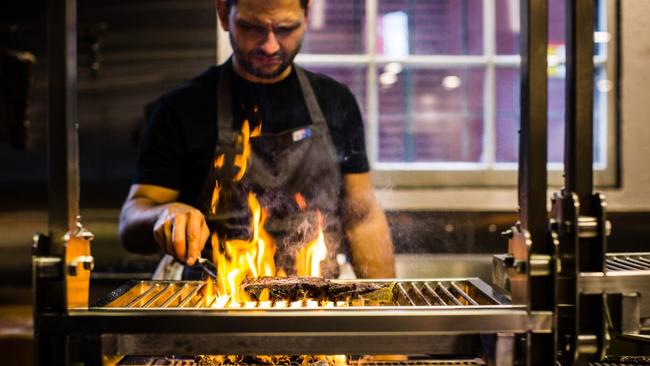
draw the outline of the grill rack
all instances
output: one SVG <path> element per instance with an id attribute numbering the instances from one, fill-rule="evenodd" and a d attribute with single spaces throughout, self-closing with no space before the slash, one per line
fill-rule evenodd
<path id="1" fill-rule="evenodd" d="M 650 254 L 646 253 L 615 253 L 613 254 L 608 254 L 606 260 L 606 269 L 611 272 L 624 271 L 650 271 Z"/>
<path id="2" fill-rule="evenodd" d="M 457 354 L 477 354 L 481 349 L 480 334 L 509 334 L 526 332 L 547 333 L 552 330 L 553 313 L 549 312 L 528 312 L 525 306 L 511 304 L 507 298 L 478 278 L 449 278 L 445 279 L 371 280 L 357 280 L 353 282 L 394 283 L 395 304 L 382 305 L 351 300 L 341 306 L 319 303 L 314 307 L 303 307 L 304 301 L 295 307 L 271 308 L 262 307 L 216 308 L 204 306 L 201 281 L 134 281 L 113 291 L 90 308 L 70 310 L 64 320 L 72 330 L 92 329 L 96 334 L 101 334 L 102 349 L 106 355 L 208 355 L 231 354 L 245 355 L 268 354 L 293 354 L 297 348 L 304 354 Z M 59 319 L 45 317 L 42 324 L 54 328 L 60 326 Z"/>
<path id="3" fill-rule="evenodd" d="M 396 281 L 358 280 L 354 282 L 367 282 L 380 283 L 395 282 L 395 299 L 392 304 L 382 304 L 375 302 L 367 302 L 363 298 L 332 302 L 319 302 L 307 300 L 292 303 L 280 302 L 269 302 L 264 306 L 259 302 L 249 302 L 243 305 L 242 309 L 285 310 L 289 309 L 332 308 L 338 309 L 347 308 L 396 308 L 400 309 L 445 308 L 449 309 L 458 308 L 509 305 L 509 300 L 477 278 L 464 278 L 460 279 L 435 279 Z M 216 299 L 205 296 L 206 281 L 132 281 L 114 291 L 98 302 L 93 309 L 127 310 L 131 309 L 152 310 L 168 310 L 190 309 L 211 310 L 215 309 Z M 218 306 L 216 310 L 226 307 Z"/>

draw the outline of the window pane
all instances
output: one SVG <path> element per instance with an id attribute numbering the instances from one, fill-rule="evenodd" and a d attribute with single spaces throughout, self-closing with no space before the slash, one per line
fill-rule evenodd
<path id="1" fill-rule="evenodd" d="M 312 0 L 309 16 L 309 28 L 305 35 L 302 48 L 302 53 L 311 54 L 352 54 L 365 52 L 365 1 L 361 0 Z"/>
<path id="2" fill-rule="evenodd" d="M 496 0 L 496 46 L 497 54 L 518 54 L 520 50 L 519 45 L 520 21 L 520 17 L 519 13 L 520 9 L 520 0 Z M 563 45 L 565 37 L 565 0 L 549 0 L 548 5 L 549 14 L 548 25 L 548 31 L 549 45 Z"/>
<path id="3" fill-rule="evenodd" d="M 362 112 L 365 116 L 366 102 L 366 89 L 367 69 L 365 66 L 345 67 L 319 66 L 306 66 L 307 69 L 313 72 L 322 73 L 346 85 L 355 96 Z"/>
<path id="4" fill-rule="evenodd" d="M 496 50 L 497 54 L 519 54 L 519 44 L 520 20 L 519 12 L 520 6 L 519 4 L 520 0 L 496 0 L 495 7 L 496 5 Z"/>
<path id="5" fill-rule="evenodd" d="M 520 79 L 520 70 L 516 68 L 498 68 L 496 72 L 496 152 L 497 162 L 516 162 L 518 158 L 518 135 L 520 111 L 519 103 Z M 556 76 L 550 75 L 548 82 L 548 162 L 562 163 L 564 156 L 565 80 L 563 76 Z M 595 73 L 594 102 L 594 163 L 605 163 L 607 120 L 606 103 L 607 93 L 611 92 L 611 83 L 607 81 L 605 72 L 603 67 L 599 67 Z"/>
<path id="6" fill-rule="evenodd" d="M 444 162 L 448 161 L 467 162 L 480 162 L 483 145 L 483 95 L 484 71 L 480 69 L 440 69 L 430 70 L 405 68 L 400 70 L 394 63 L 380 69 L 378 77 L 380 86 L 379 99 L 379 162 Z"/>
<path id="7" fill-rule="evenodd" d="M 564 156 L 565 81 L 565 0 L 549 0 L 549 17 L 548 120 L 548 161 L 562 163 Z M 496 118 L 496 153 L 498 162 L 516 162 L 518 154 L 517 148 L 518 138 L 517 133 L 519 122 L 519 68 L 498 68 L 496 75 L 496 91 L 497 95 Z M 595 75 L 594 100 L 594 163 L 605 163 L 607 147 L 607 110 L 606 99 L 612 83 L 607 80 L 603 65 L 598 65 Z M 497 0 L 497 52 L 501 54 L 519 54 L 519 0 Z M 596 36 L 595 53 L 606 57 L 606 46 L 610 36 L 606 31 L 605 7 L 608 1 L 597 1 L 599 8 L 595 17 Z"/>
<path id="8" fill-rule="evenodd" d="M 520 0 L 496 0 L 496 30 L 497 54 L 519 54 L 519 41 L 520 26 L 519 22 Z M 565 0 L 549 0 L 548 3 L 549 14 L 548 29 L 549 44 L 551 48 L 557 48 L 562 50 L 565 43 L 565 25 L 566 21 Z M 599 9 L 595 15 L 596 31 L 602 31 L 606 30 L 606 12 L 604 11 L 607 1 L 602 1 L 596 0 Z M 605 44 L 601 43 L 597 43 L 595 52 L 598 54 L 604 54 L 606 50 Z M 609 34 L 601 34 L 600 37 L 609 37 Z M 565 57 L 563 52 L 557 56 Z"/>
<path id="9" fill-rule="evenodd" d="M 496 71 L 496 132 L 496 162 L 517 162 L 518 158 L 518 134 L 520 113 L 520 109 L 519 105 L 520 101 L 519 68 L 498 68 Z"/>
<path id="10" fill-rule="evenodd" d="M 482 1 L 466 0 L 380 0 L 378 8 L 377 29 L 377 53 L 385 55 L 399 57 L 410 54 L 415 55 L 439 54 L 460 55 L 474 55 L 483 53 L 482 30 Z"/>

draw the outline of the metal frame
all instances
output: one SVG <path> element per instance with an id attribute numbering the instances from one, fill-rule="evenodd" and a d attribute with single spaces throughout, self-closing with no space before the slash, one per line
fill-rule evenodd
<path id="1" fill-rule="evenodd" d="M 547 57 L 548 29 L 548 0 L 521 0 L 521 31 L 520 46 L 522 58 L 521 77 L 521 119 L 519 135 L 519 153 L 518 186 L 519 220 L 507 234 L 509 238 L 508 246 L 510 255 L 505 264 L 510 281 L 511 294 L 513 303 L 524 305 L 529 312 L 542 310 L 556 313 L 556 270 L 553 259 L 557 257 L 558 243 L 556 237 L 548 231 L 546 206 L 547 174 L 547 140 Z M 553 317 L 553 332 L 545 335 L 527 333 L 520 344 L 526 365 L 554 365 L 557 341 L 556 336 L 557 319 Z"/>
<path id="2" fill-rule="evenodd" d="M 572 321 L 560 321 L 558 329 L 562 362 L 600 360 L 605 354 L 608 338 L 605 327 L 605 315 L 606 299 L 604 294 L 582 294 L 577 290 L 582 272 L 604 272 L 606 247 L 606 218 L 604 197 L 593 193 L 593 97 L 594 83 L 593 42 L 584 42 L 593 37 L 595 8 L 594 0 L 574 0 L 566 2 L 567 23 L 566 98 L 565 162 L 565 186 L 562 191 L 554 194 L 552 202 L 553 230 L 560 238 L 561 271 L 558 276 L 559 293 L 564 295 L 557 300 L 562 304 L 557 317 Z"/>

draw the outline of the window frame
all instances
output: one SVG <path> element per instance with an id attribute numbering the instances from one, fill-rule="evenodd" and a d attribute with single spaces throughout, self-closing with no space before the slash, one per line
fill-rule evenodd
<path id="1" fill-rule="evenodd" d="M 365 0 L 365 53 L 348 55 L 332 54 L 310 54 L 300 53 L 296 58 L 296 63 L 306 67 L 366 67 L 366 91 L 365 120 L 367 153 L 371 165 L 374 185 L 379 188 L 490 187 L 513 187 L 517 185 L 517 163 L 496 163 L 496 69 L 503 67 L 518 67 L 521 63 L 520 55 L 499 55 L 496 51 L 496 0 L 483 0 L 483 55 L 410 55 L 404 58 L 392 58 L 377 54 L 376 37 L 379 0 Z M 484 109 L 483 128 L 483 157 L 481 162 L 378 162 L 379 128 L 379 94 L 380 88 L 377 75 L 379 68 L 396 61 L 406 67 L 417 69 L 441 69 L 457 67 L 480 68 L 485 69 L 483 100 Z M 604 5 L 599 7 L 601 24 L 599 28 L 607 31 L 611 36 L 602 54 L 594 57 L 595 68 L 602 67 L 611 82 L 610 92 L 597 94 L 604 99 L 599 102 L 601 116 L 607 120 L 600 132 L 602 146 L 606 146 L 606 152 L 599 158 L 603 163 L 594 164 L 594 185 L 602 187 L 619 186 L 618 164 L 619 166 L 617 127 L 618 120 L 617 109 L 618 95 L 617 54 L 618 50 L 617 37 L 618 30 L 616 5 L 614 0 L 602 0 Z M 231 55 L 231 50 L 227 33 L 217 26 L 217 62 L 222 63 Z M 550 186 L 559 187 L 563 185 L 563 163 L 548 163 L 548 182 Z M 562 66 L 565 60 L 560 58 L 559 62 Z"/>

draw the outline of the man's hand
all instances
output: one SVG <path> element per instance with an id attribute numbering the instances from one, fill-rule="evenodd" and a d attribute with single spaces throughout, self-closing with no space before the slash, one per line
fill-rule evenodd
<path id="1" fill-rule="evenodd" d="M 163 207 L 153 227 L 153 232 L 155 240 L 164 251 L 177 259 L 190 265 L 194 265 L 200 254 L 210 234 L 204 217 L 200 211 L 188 205 L 180 203 L 169 203 Z"/>
<path id="2" fill-rule="evenodd" d="M 127 199 L 122 208 L 120 219 L 120 238 L 126 249 L 132 252 L 146 254 L 155 252 L 159 247 L 182 262 L 192 265 L 196 262 L 209 236 L 209 230 L 203 216 L 200 211 L 188 205 L 177 202 L 179 195 L 178 191 L 160 186 L 135 184 L 131 188 Z"/>

